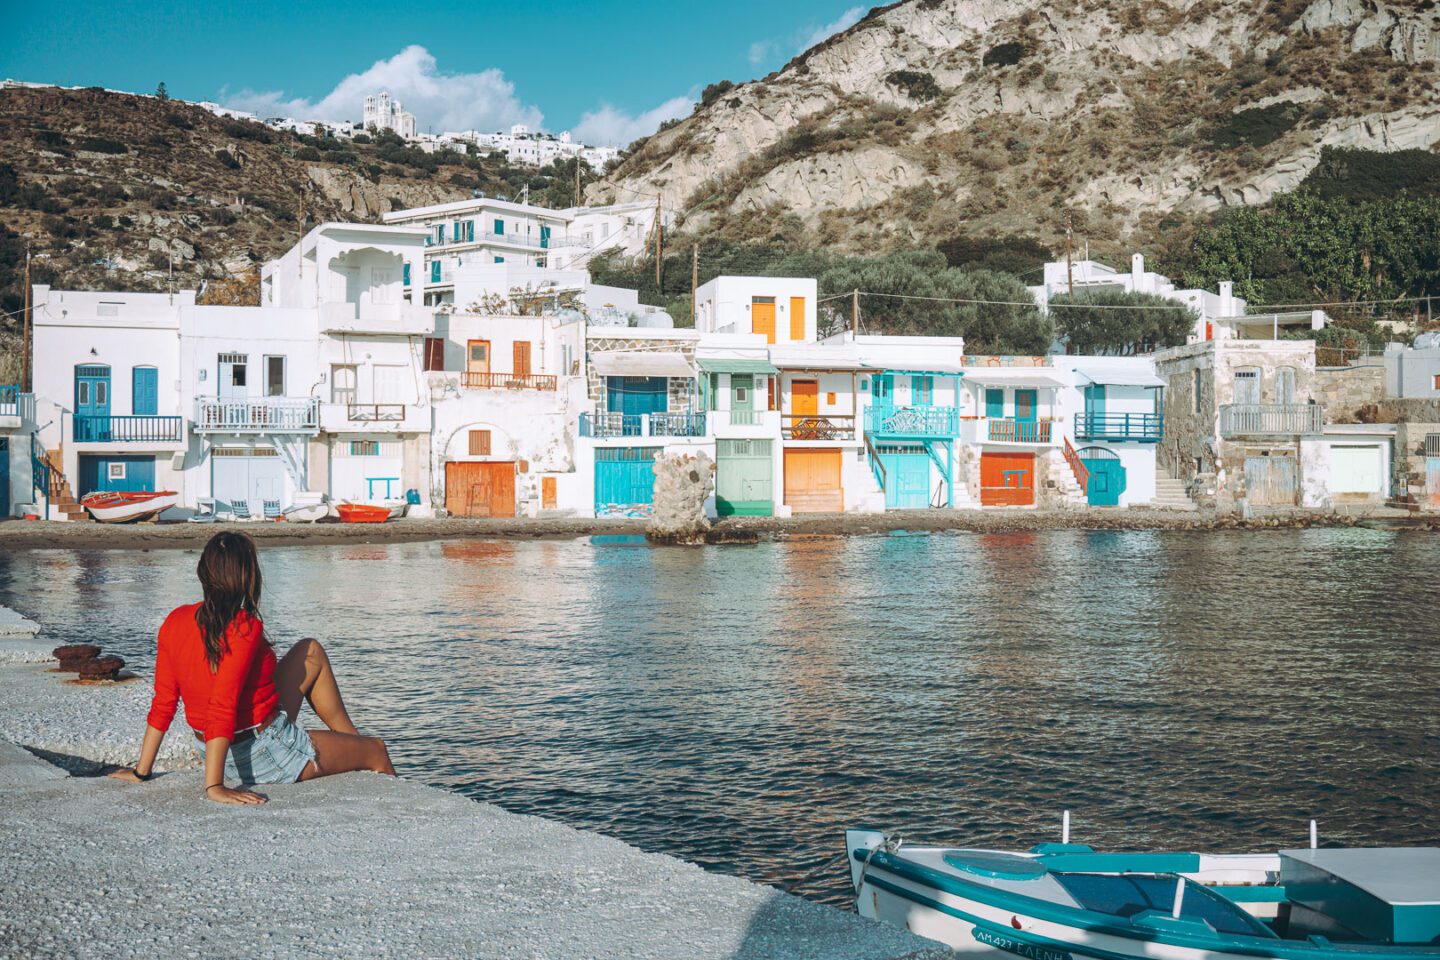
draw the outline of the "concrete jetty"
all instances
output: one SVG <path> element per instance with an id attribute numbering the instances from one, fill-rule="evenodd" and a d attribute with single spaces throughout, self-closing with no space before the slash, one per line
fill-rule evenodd
<path id="1" fill-rule="evenodd" d="M 932 942 L 845 912 L 540 818 L 518 815 L 408 780 L 356 773 L 301 784 L 261 787 L 272 802 L 259 807 L 218 805 L 204 799 L 194 757 L 168 756 L 172 770 L 143 785 L 97 777 L 99 761 L 134 760 L 149 694 L 146 683 L 77 687 L 40 665 L 0 656 L 0 938 L 0 957 L 318 957 L 617 958 L 931 960 L 953 954 Z"/>

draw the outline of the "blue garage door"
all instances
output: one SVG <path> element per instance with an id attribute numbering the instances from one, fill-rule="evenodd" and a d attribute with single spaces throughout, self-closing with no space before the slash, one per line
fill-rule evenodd
<path id="1" fill-rule="evenodd" d="M 1077 452 L 1089 475 L 1087 486 L 1087 499 L 1089 504 L 1095 506 L 1118 506 L 1120 496 L 1126 488 L 1126 470 L 1114 451 L 1101 447 L 1086 447 Z"/>
<path id="2" fill-rule="evenodd" d="M 604 448 L 595 450 L 595 511 L 597 516 L 622 516 L 645 517 L 653 514 L 654 486 L 653 460 L 661 452 L 661 448 Z"/>
<path id="3" fill-rule="evenodd" d="M 153 492 L 155 488 L 155 456 L 147 456 L 102 454 L 98 455 L 80 455 L 79 460 L 79 483 L 78 496 L 82 497 L 93 492 Z"/>
<path id="4" fill-rule="evenodd" d="M 930 458 L 921 447 L 898 445 L 881 445 L 878 450 L 885 473 L 886 509 L 921 509 L 930 506 Z"/>
<path id="5" fill-rule="evenodd" d="M 0 437 L 0 512 L 8 516 L 11 508 L 9 467 L 9 438 Z"/>

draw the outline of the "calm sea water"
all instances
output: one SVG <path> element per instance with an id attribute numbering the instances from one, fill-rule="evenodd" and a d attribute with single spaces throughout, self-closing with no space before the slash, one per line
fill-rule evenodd
<path id="1" fill-rule="evenodd" d="M 1440 537 L 1362 530 L 1273 532 L 1064 532 L 836 539 L 711 548 L 653 548 L 622 539 L 264 549 L 266 623 L 282 647 L 307 634 L 326 640 L 357 724 L 388 739 L 402 773 L 508 807 L 614 835 L 642 847 L 837 903 L 845 901 L 844 867 L 833 864 L 846 825 L 874 825 L 936 842 L 1025 845 L 1058 838 L 1061 810 L 1073 810 L 1075 839 L 1109 847 L 1267 849 L 1304 845 L 1311 816 L 1329 843 L 1440 843 L 1440 620 Z M 158 624 L 171 607 L 198 598 L 194 552 L 64 551 L 0 555 L 0 600 L 42 621 L 57 641 L 95 640 L 148 670 Z"/>

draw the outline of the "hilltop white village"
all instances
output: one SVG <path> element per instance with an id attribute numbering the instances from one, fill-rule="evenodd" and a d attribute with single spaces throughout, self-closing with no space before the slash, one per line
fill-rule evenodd
<path id="1" fill-rule="evenodd" d="M 1385 367 L 1317 369 L 1314 342 L 1276 337 L 1283 330 L 1323 326 L 1323 311 L 1254 316 L 1225 282 L 1217 292 L 1178 289 L 1136 255 L 1126 272 L 1089 260 L 1046 264 L 1036 303 L 1067 289 L 1127 289 L 1160 294 L 1188 306 L 1195 318 L 1189 344 L 1145 356 L 991 356 L 969 354 L 962 338 L 889 336 L 865 332 L 848 292 L 823 291 L 809 278 L 720 276 L 695 289 L 695 328 L 683 329 L 632 291 L 592 283 L 584 265 L 601 248 L 635 256 L 649 244 L 656 208 L 646 203 L 560 210 L 482 198 L 388 213 L 381 224 L 323 223 L 262 270 L 259 307 L 203 306 L 192 290 L 164 294 L 33 289 L 33 390 L 9 387 L 0 427 L 8 433 L 8 512 L 68 522 L 87 518 L 78 500 L 91 492 L 174 490 L 182 511 L 229 517 L 275 517 L 296 503 L 408 503 L 412 516 L 644 516 L 653 510 L 656 457 L 704 453 L 715 465 L 710 517 L 882 512 L 903 509 L 1162 508 L 1377 505 L 1403 487 L 1410 441 L 1392 424 L 1339 423 L 1328 413 L 1385 394 Z"/>

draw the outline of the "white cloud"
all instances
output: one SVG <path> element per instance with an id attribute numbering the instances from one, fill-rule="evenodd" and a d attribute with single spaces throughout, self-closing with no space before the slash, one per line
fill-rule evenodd
<path id="1" fill-rule="evenodd" d="M 770 57 L 775 45 L 771 40 L 762 40 L 754 43 L 750 46 L 748 54 L 748 59 L 751 66 L 758 66 L 763 62 Z"/>
<path id="2" fill-rule="evenodd" d="M 846 10 L 832 22 L 816 28 L 806 36 L 799 48 L 799 52 L 803 52 L 820 43 L 831 36 L 848 28 L 858 22 L 865 12 L 866 8 L 862 6 L 853 6 Z"/>
<path id="3" fill-rule="evenodd" d="M 264 115 L 335 121 L 362 119 L 364 97 L 385 90 L 389 91 L 416 119 L 417 131 L 500 130 L 520 122 L 541 129 L 544 115 L 536 106 L 523 104 L 515 94 L 514 86 L 498 68 L 472 73 L 442 73 L 426 47 L 410 45 L 388 60 L 379 60 L 366 70 L 346 77 L 320 101 L 286 97 L 283 91 L 261 92 L 246 90 L 220 96 L 224 105 Z"/>
<path id="4" fill-rule="evenodd" d="M 574 138 L 586 144 L 623 147 L 641 137 L 654 133 L 663 121 L 687 116 L 692 112 L 695 101 L 685 95 L 669 99 L 656 107 L 635 117 L 609 104 L 602 104 L 598 109 L 585 113 L 572 131 Z"/>

